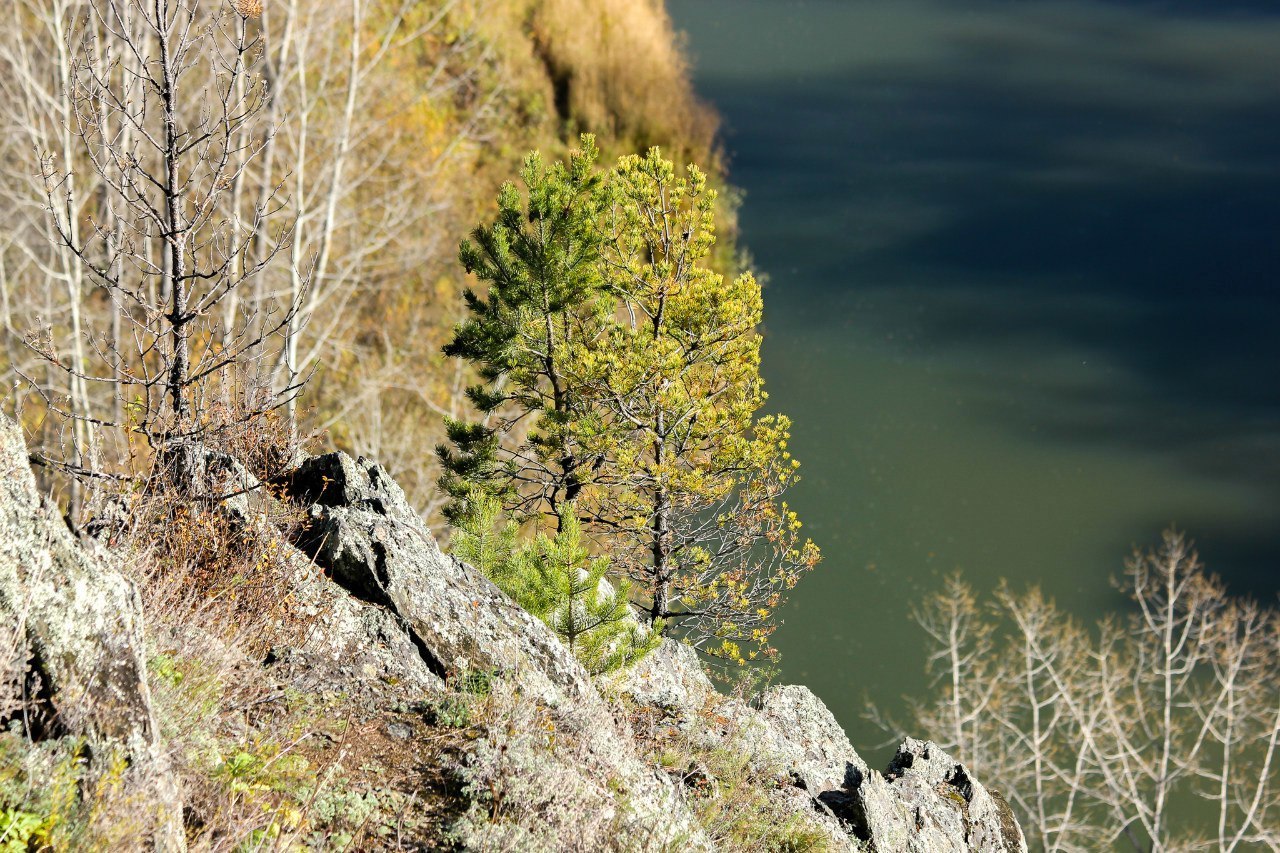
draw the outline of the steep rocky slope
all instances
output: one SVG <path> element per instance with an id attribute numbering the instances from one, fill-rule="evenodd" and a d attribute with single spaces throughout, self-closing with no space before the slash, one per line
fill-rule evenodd
<path id="1" fill-rule="evenodd" d="M 592 850 L 806 849 L 896 851 L 1022 851 L 1027 848 L 1005 802 L 934 745 L 907 739 L 883 775 L 866 766 L 822 702 L 803 686 L 772 687 L 750 702 L 717 693 L 692 649 L 670 641 L 629 671 L 594 682 L 552 633 L 476 571 L 444 554 L 394 481 L 373 462 L 332 453 L 306 460 L 279 484 L 279 495 L 305 508 L 307 520 L 284 546 L 296 571 L 291 605 L 310 615 L 308 630 L 272 647 L 264 662 L 245 661 L 240 669 L 264 687 L 258 706 L 275 701 L 324 702 L 326 717 L 346 720 L 339 734 L 314 719 L 297 743 L 316 742 L 314 756 L 330 755 L 327 783 L 349 797 L 375 798 L 360 827 L 343 835 L 325 829 L 328 813 L 294 815 L 274 836 L 286 847 L 308 826 L 310 846 L 352 849 L 505 849 Z M 131 583 L 106 554 L 79 543 L 39 500 L 18 432 L 8 421 L 0 425 L 0 469 L 7 472 L 0 495 L 0 612 L 23 629 L 20 656 L 42 691 L 20 692 L 8 720 L 45 720 L 23 730 L 30 739 L 83 736 L 94 750 L 117 743 L 133 768 L 154 783 L 161 816 L 149 836 L 160 849 L 179 849 L 178 789 L 166 766 L 144 660 L 143 615 Z M 403 815 L 429 805 L 434 819 L 414 823 Z M 338 773 L 355 754 L 359 772 Z M 295 802 L 315 804 L 319 789 Z M 388 831 L 368 832 L 370 821 Z"/>

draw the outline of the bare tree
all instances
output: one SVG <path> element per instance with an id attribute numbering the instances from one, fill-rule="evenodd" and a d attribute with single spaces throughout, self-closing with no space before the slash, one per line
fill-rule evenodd
<path id="1" fill-rule="evenodd" d="M 194 66 L 182 72 L 175 113 L 181 131 L 206 123 L 231 154 L 222 186 L 199 178 L 186 187 L 205 219 L 187 230 L 207 272 L 213 265 L 204 235 L 217 233 L 230 287 L 204 314 L 185 323 L 190 359 L 247 348 L 237 362 L 202 378 L 188 396 L 226 395 L 235 383 L 250 386 L 257 405 L 279 402 L 295 434 L 323 430 L 329 443 L 378 449 L 426 512 L 433 511 L 435 470 L 422 464 L 422 448 L 435 442 L 440 411 L 458 412 L 464 379 L 438 355 L 457 313 L 455 289 L 443 274 L 473 199 L 457 182 L 497 181 L 478 173 L 505 89 L 493 45 L 475 36 L 475 22 L 490 0 L 275 0 L 265 3 L 202 0 L 191 5 L 198 25 L 185 33 Z M 150 4 L 116 0 L 15 0 L 18 22 L 0 35 L 0 211 L 0 319 L 5 333 L 0 356 L 12 393 L 7 405 L 23 412 L 34 449 L 67 471 L 103 472 L 136 450 L 140 411 L 150 404 L 155 435 L 177 435 L 163 356 L 172 350 L 172 295 L 163 284 L 166 233 L 155 217 L 126 203 L 119 189 L 142 169 L 162 178 L 162 104 L 147 78 L 158 78 L 157 47 Z M 292 388 L 323 364 L 326 368 L 310 386 L 314 414 L 296 410 Z M 69 484 L 73 511 L 83 482 L 44 469 L 49 485 Z M 234 70 L 239 25 L 245 30 L 241 70 Z M 92 93 L 105 86 L 135 110 Z M 234 120 L 229 128 L 215 127 L 224 103 Z M 149 351 L 138 323 L 156 325 Z M 149 308 L 110 281 L 132 284 Z M 111 150 L 136 153 L 137 163 L 112 156 Z M 172 19 L 180 5 L 171 0 L 160 8 Z M 44 172 L 32 165 L 35 154 L 48 155 Z M 128 16 L 130 34 L 122 39 L 122 16 Z"/>
<path id="2" fill-rule="evenodd" d="M 113 385 L 128 403 L 123 413 L 85 413 L 45 397 L 46 406 L 70 420 L 143 437 L 153 450 L 175 439 L 190 439 L 222 428 L 209 418 L 214 395 L 234 401 L 227 409 L 238 419 L 251 419 L 293 399 L 302 384 L 299 376 L 268 394 L 263 391 L 270 345 L 296 323 L 304 286 L 284 306 L 240 314 L 227 325 L 221 307 L 262 275 L 286 244 L 291 225 L 280 226 L 268 250 L 259 252 L 253 241 L 286 206 L 277 186 L 266 190 L 246 214 L 231 207 L 235 187 L 272 136 L 244 133 L 267 104 L 264 83 L 251 67 L 261 39 L 250 19 L 261 7 L 249 0 L 88 0 L 86 21 L 72 32 L 67 76 L 72 136 L 101 189 L 94 209 L 86 212 L 76 196 L 77 169 L 46 151 L 41 161 L 48 211 L 57 241 L 108 295 L 122 327 L 108 335 L 91 329 L 76 337 L 88 347 L 80 359 L 64 360 L 48 339 L 32 341 L 37 352 L 77 383 Z M 89 473 L 73 461 L 60 460 L 73 474 Z"/>
<path id="3" fill-rule="evenodd" d="M 240 200 L 249 198 L 248 185 L 286 187 L 296 214 L 296 225 L 289 234 L 291 254 L 315 253 L 312 273 L 306 281 L 295 275 L 271 283 L 250 298 L 272 298 L 277 293 L 303 301 L 282 352 L 281 372 L 295 377 L 317 361 L 323 351 L 349 334 L 357 312 L 344 310 L 368 292 L 370 283 L 404 271 L 397 243 L 410 234 L 417 250 L 416 262 L 422 263 L 422 231 L 444 200 L 424 193 L 422 180 L 405 180 L 414 170 L 407 161 L 420 141 L 409 139 L 405 112 L 450 96 L 453 89 L 467 84 L 471 74 L 450 69 L 472 43 L 465 31 L 431 59 L 413 96 L 402 100 L 387 96 L 394 62 L 449 22 L 459 0 L 425 4 L 414 0 L 319 2 L 315 0 L 289 0 L 264 7 L 262 69 L 271 84 L 268 113 L 280 130 L 268 139 L 257 172 L 241 175 Z M 429 160 L 429 173 L 448 162 L 453 151 L 472 137 L 472 123 L 464 123 Z M 304 337 L 302 318 L 318 318 Z M 256 238 L 268 244 L 272 236 L 259 234 Z"/>
<path id="4" fill-rule="evenodd" d="M 949 737 L 948 745 L 984 774 L 1003 779 L 1030 839 L 1049 851 L 1088 851 L 1124 845 L 1138 851 L 1280 849 L 1280 780 L 1276 771 L 1280 734 L 1280 612 L 1229 595 L 1220 580 L 1207 573 L 1184 536 L 1171 531 L 1157 550 L 1132 556 L 1120 586 L 1134 604 L 1130 614 L 1104 619 L 1093 633 L 1084 629 L 1035 589 L 1021 595 L 1001 586 L 991 607 L 980 607 L 971 590 L 956 577 L 916 615 L 934 643 L 933 661 L 945 687 L 939 700 L 921 711 L 920 722 Z"/>
<path id="5" fill-rule="evenodd" d="M 4 130 L 0 137 L 5 163 L 24 163 L 24 168 L 5 171 L 0 179 L 0 195 L 6 203 L 5 242 L 0 259 L 0 300 L 3 310 L 9 368 L 30 373 L 36 368 L 16 344 L 36 321 L 65 344 L 60 357 L 78 366 L 85 364 L 84 313 L 87 291 L 83 266 L 56 238 L 52 221 L 46 214 L 41 179 L 32 164 L 33 152 L 44 152 L 64 164 L 76 163 L 79 153 L 73 130 L 74 109 L 71 98 L 71 49 L 87 9 L 84 0 L 15 0 L 10 9 L 16 20 L 0 37 L 0 117 Z M 92 454 L 92 431 L 84 417 L 91 411 L 89 384 L 75 374 L 46 372 L 41 381 L 46 393 L 56 394 L 77 417 L 68 423 L 64 455 L 76 465 L 83 465 Z M 94 197 L 97 185 L 92 176 L 82 173 L 69 178 L 64 187 L 67 203 L 78 214 L 72 225 L 78 238 L 80 219 Z M 45 283 L 41 293 L 25 292 L 23 281 L 34 277 Z M 71 504 L 78 505 L 80 498 L 78 483 L 72 480 Z M 36 312 L 35 316 L 21 312 L 23 303 Z"/>

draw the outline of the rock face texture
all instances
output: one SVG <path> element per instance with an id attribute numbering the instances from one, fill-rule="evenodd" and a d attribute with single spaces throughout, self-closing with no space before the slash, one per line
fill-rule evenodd
<path id="1" fill-rule="evenodd" d="M 775 796 L 826 835 L 832 849 L 869 849 L 877 853 L 1026 853 L 1026 842 L 1003 797 L 989 793 L 968 771 L 934 744 L 908 738 L 884 774 L 871 770 L 857 753 L 827 707 L 806 686 L 773 686 L 750 705 L 717 694 L 692 649 L 667 639 L 655 652 L 615 679 L 613 688 L 639 705 L 657 709 L 711 744 L 750 752 L 753 761 L 779 772 L 790 783 L 781 785 Z"/>
<path id="2" fill-rule="evenodd" d="M 310 630 L 287 648 L 272 649 L 264 674 L 306 692 L 330 694 L 376 714 L 392 700 L 450 697 L 483 683 L 496 723 L 481 729 L 458 770 L 460 780 L 480 795 L 450 829 L 461 846 L 527 850 L 714 850 L 695 814 L 690 784 L 697 784 L 700 767 L 659 769 L 653 733 L 676 733 L 694 756 L 730 752 L 743 758 L 774 815 L 831 849 L 880 853 L 1026 853 L 1026 843 L 1005 801 L 934 744 L 907 739 L 884 774 L 867 767 L 822 701 L 804 686 L 774 686 L 749 702 L 717 693 L 693 648 L 669 640 L 629 670 L 594 681 L 548 627 L 513 603 L 481 573 L 443 553 L 400 489 L 378 465 L 337 453 L 306 459 L 278 485 L 309 519 L 294 537 L 292 603 L 302 610 Z M 146 678 L 140 598 L 100 544 L 78 542 L 50 507 L 42 505 L 18 428 L 0 415 L 0 619 L 17 627 L 23 644 L 21 665 L 32 673 L 22 711 L 32 739 L 73 734 L 124 749 L 132 765 L 152 778 L 162 813 L 154 842 L 161 851 L 183 847 L 182 804 L 159 741 Z M 219 476 L 246 491 L 252 487 L 234 463 L 195 449 L 181 463 L 203 481 Z M 494 822 L 483 796 L 497 790 L 526 811 L 524 821 Z M 253 503 L 225 503 L 233 520 L 259 524 Z M 392 737 L 408 741 L 415 729 L 400 720 L 387 725 Z"/>
<path id="3" fill-rule="evenodd" d="M 379 465 L 338 453 L 309 458 L 283 484 L 291 498 L 307 507 L 310 520 L 295 544 L 336 583 L 360 600 L 383 609 L 405 630 L 421 662 L 434 677 L 451 681 L 477 676 L 514 686 L 511 702 L 534 703 L 551 717 L 543 722 L 558 732 L 558 740 L 575 744 L 572 756 L 557 757 L 556 751 L 533 752 L 534 743 L 517 739 L 502 746 L 504 766 L 516 769 L 528 764 L 559 790 L 544 792 L 550 803 L 554 794 L 571 791 L 580 808 L 563 812 L 565 821 L 591 814 L 595 831 L 622 834 L 636 840 L 636 849 L 705 849 L 695 820 L 668 779 L 641 761 L 627 732 L 619 725 L 587 674 L 549 628 L 516 605 L 481 573 L 443 553 L 399 488 Z M 584 850 L 593 848 L 584 826 L 548 826 L 549 832 L 575 838 Z M 520 849 L 538 846 L 530 839 L 507 840 Z M 553 825 L 559 811 L 548 806 L 547 817 Z"/>
<path id="4" fill-rule="evenodd" d="M 444 689 L 444 681 L 425 661 L 405 620 L 387 608 L 358 599 L 324 576 L 321 568 L 297 550 L 290 554 L 294 567 L 293 596 L 295 605 L 308 625 L 304 637 L 286 647 L 273 649 L 270 656 L 274 674 L 296 689 L 319 694 L 343 692 L 348 695 L 380 693 L 391 685 L 408 695 L 439 693 Z"/>
<path id="5" fill-rule="evenodd" d="M 900 848 L 909 851 L 972 850 L 987 853 L 1019 853 L 1027 849 L 1025 840 L 1003 796 L 993 796 L 960 764 L 934 744 L 909 738 L 900 745 L 885 775 L 898 802 L 906 807 L 908 816 L 907 846 Z"/>
<path id="6" fill-rule="evenodd" d="M 427 667 L 440 678 L 456 678 L 469 673 L 518 673 L 525 688 L 552 705 L 595 695 L 581 667 L 545 625 L 519 607 L 479 572 L 443 553 L 399 487 L 379 465 L 338 453 L 309 458 L 289 477 L 288 494 L 309 508 L 310 520 L 297 540 L 298 547 L 343 588 L 363 601 L 383 606 L 402 620 Z"/>
<path id="7" fill-rule="evenodd" d="M 84 736 L 92 744 L 123 748 L 133 768 L 151 777 L 162 811 L 155 843 L 163 850 L 183 848 L 180 802 L 159 740 L 147 682 L 140 599 L 135 588 L 103 555 L 83 548 L 53 509 L 41 502 L 20 429 L 0 414 L 0 620 L 18 627 L 29 667 L 26 718 L 32 738 L 56 737 L 66 734 Z"/>

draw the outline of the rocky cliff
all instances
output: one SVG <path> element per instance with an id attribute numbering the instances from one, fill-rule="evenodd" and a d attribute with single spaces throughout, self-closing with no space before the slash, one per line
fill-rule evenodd
<path id="1" fill-rule="evenodd" d="M 334 733 L 312 721 L 313 765 L 331 764 L 314 791 L 296 800 L 315 812 L 280 821 L 274 839 L 347 849 L 681 850 L 802 849 L 897 851 L 1025 851 L 1025 841 L 1004 799 L 983 786 L 965 767 L 931 743 L 907 739 L 884 774 L 866 766 L 823 703 L 803 686 L 774 686 L 748 702 L 716 692 L 692 649 L 669 640 L 630 670 L 594 681 L 544 625 L 520 609 L 480 573 L 444 554 L 396 485 L 377 464 L 339 453 L 307 459 L 277 485 L 276 494 L 305 512 L 305 522 L 282 543 L 295 574 L 289 605 L 308 616 L 308 630 L 274 645 L 265 660 L 245 663 L 270 700 L 325 707 L 325 715 L 346 720 Z M 0 440 L 0 613 L 22 630 L 20 656 L 28 685 L 5 716 L 27 722 L 23 737 L 35 740 L 73 736 L 121 750 L 134 770 L 153 780 L 160 816 L 149 836 L 158 849 L 181 848 L 181 782 L 170 774 L 148 682 L 144 617 L 132 583 L 111 554 L 79 543 L 38 498 L 18 432 L 10 422 L 1 423 Z M 339 838 L 332 814 L 315 807 L 325 784 L 371 805 L 357 828 Z"/>

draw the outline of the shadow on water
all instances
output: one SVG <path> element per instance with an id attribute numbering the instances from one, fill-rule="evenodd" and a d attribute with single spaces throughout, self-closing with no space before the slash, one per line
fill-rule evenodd
<path id="1" fill-rule="evenodd" d="M 991 416 L 1014 429 L 1034 421 L 1040 440 L 1104 444 L 1178 459 L 1198 473 L 1271 484 L 1272 503 L 1280 506 L 1280 443 L 1280 388 L 1271 379 L 1280 367 L 1280 323 L 1276 285 L 1280 277 L 1280 170 L 1280 96 L 1246 113 L 1182 128 L 1203 160 L 1193 164 L 1155 148 L 1145 167 L 1103 161 L 1073 169 L 1054 152 L 1083 127 L 1096 139 L 1122 138 L 1125 125 L 1112 109 L 1071 111 L 990 92 L 838 76 L 796 91 L 752 82 L 739 91 L 728 81 L 712 80 L 703 87 L 728 114 L 735 174 L 752 192 L 742 218 L 752 251 L 773 280 L 769 330 L 786 336 L 788 323 L 839 322 L 853 282 L 906 289 L 916 295 L 917 311 L 896 321 L 913 330 L 912 340 L 942 356 L 958 348 L 983 347 L 992 363 L 1031 347 L 1049 345 L 1085 353 L 1127 376 L 1121 384 L 1036 388 L 1054 403 L 1026 417 L 995 406 Z M 774 147 L 769 138 L 803 124 L 803 139 Z M 763 179 L 783 161 L 787 179 L 779 187 Z M 970 383 L 1004 382 L 1004 376 L 976 373 Z M 1206 459 L 1206 441 L 1218 448 Z M 1246 164 L 1229 172 L 1224 162 Z"/>

